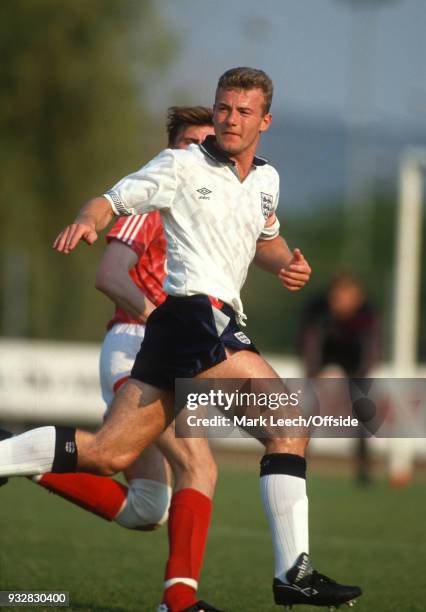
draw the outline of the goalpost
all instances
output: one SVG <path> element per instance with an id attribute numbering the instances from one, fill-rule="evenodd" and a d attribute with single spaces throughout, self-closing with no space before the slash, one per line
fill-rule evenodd
<path id="1" fill-rule="evenodd" d="M 419 322 L 419 294 L 420 284 L 422 213 L 423 179 L 422 173 L 426 168 L 426 148 L 410 148 L 403 154 L 400 165 L 399 190 L 399 206 L 397 224 L 397 241 L 395 279 L 395 309 L 393 331 L 393 352 L 392 357 L 394 376 L 414 376 L 414 372 L 417 362 L 417 341 Z"/>
<path id="2" fill-rule="evenodd" d="M 399 174 L 399 202 L 398 207 L 395 281 L 392 364 L 393 376 L 397 378 L 416 376 L 418 349 L 418 339 L 420 304 L 422 225 L 423 173 L 426 168 L 426 148 L 408 148 L 401 157 Z M 415 439 L 391 438 L 389 450 L 389 474 L 391 483 L 397 486 L 404 484 L 411 478 L 415 453 Z M 398 414 L 402 421 L 408 414 Z"/>

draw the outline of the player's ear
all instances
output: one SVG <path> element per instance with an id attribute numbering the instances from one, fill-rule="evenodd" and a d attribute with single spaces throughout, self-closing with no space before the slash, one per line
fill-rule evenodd
<path id="1" fill-rule="evenodd" d="M 262 119 L 259 131 L 262 132 L 264 132 L 268 130 L 272 122 L 272 114 L 270 113 L 268 113 L 264 115 Z"/>

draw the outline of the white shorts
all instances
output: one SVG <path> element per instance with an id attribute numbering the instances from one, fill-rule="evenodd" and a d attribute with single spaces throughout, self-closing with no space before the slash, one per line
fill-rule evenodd
<path id="1" fill-rule="evenodd" d="M 100 367 L 100 378 L 101 390 L 103 399 L 108 407 L 110 406 L 114 397 L 116 391 L 115 386 L 121 379 L 129 377 L 137 354 L 138 353 L 145 334 L 145 325 L 121 323 L 113 326 L 106 334 L 101 348 L 99 367 Z"/>

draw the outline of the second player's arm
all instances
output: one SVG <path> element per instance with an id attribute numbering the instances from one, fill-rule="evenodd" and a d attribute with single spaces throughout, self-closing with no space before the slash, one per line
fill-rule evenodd
<path id="1" fill-rule="evenodd" d="M 296 291 L 300 289 L 310 280 L 311 269 L 308 263 L 299 249 L 295 249 L 291 251 L 286 242 L 281 236 L 277 236 L 269 240 L 259 239 L 257 243 L 254 263 L 262 269 L 278 276 L 279 279 L 286 288 L 291 291 Z M 266 226 L 273 224 L 275 219 L 271 218 Z"/>
<path id="2" fill-rule="evenodd" d="M 96 288 L 106 295 L 119 307 L 123 309 L 134 318 L 142 323 L 144 323 L 151 312 L 155 309 L 155 305 L 150 302 L 129 276 L 129 271 L 138 263 L 138 255 L 129 247 L 123 243 L 117 240 L 113 240 L 106 248 L 96 273 Z"/>

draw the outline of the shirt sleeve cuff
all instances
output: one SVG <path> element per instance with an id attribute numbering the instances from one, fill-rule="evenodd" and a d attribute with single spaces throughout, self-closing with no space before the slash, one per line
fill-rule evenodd
<path id="1" fill-rule="evenodd" d="M 279 235 L 280 224 L 278 218 L 276 218 L 274 222 L 271 226 L 265 227 L 263 229 L 260 235 L 259 239 L 262 240 L 271 240 Z"/>
<path id="2" fill-rule="evenodd" d="M 113 211 L 114 215 L 119 216 L 129 216 L 133 214 L 126 206 L 122 201 L 119 196 L 117 192 L 113 190 L 109 191 L 102 195 L 109 201 Z"/>

